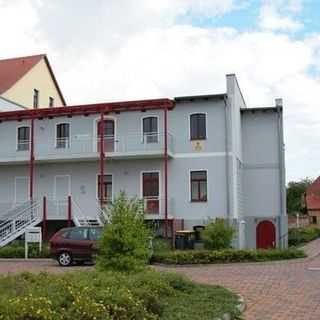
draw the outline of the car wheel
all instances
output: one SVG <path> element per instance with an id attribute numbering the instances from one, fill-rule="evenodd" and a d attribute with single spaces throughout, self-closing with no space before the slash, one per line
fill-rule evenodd
<path id="1" fill-rule="evenodd" d="M 73 261 L 71 254 L 68 252 L 61 252 L 58 256 L 57 258 L 58 262 L 60 265 L 61 266 L 66 267 L 71 265 Z"/>

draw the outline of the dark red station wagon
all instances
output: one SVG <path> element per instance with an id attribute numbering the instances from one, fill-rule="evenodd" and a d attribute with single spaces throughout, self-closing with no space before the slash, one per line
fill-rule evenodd
<path id="1" fill-rule="evenodd" d="M 70 266 L 74 262 L 79 262 L 92 261 L 97 252 L 97 242 L 101 235 L 102 231 L 102 227 L 92 226 L 85 226 L 81 227 L 64 228 L 55 233 L 53 237 L 49 240 L 51 254 L 58 262 L 62 266 Z"/>

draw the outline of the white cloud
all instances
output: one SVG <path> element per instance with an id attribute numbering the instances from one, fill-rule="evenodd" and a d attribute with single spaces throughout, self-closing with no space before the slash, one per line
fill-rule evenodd
<path id="1" fill-rule="evenodd" d="M 303 28 L 303 24 L 294 18 L 290 13 L 297 13 L 302 9 L 302 5 L 301 1 L 293 0 L 287 2 L 279 0 L 274 0 L 272 1 L 268 0 L 261 6 L 260 13 L 260 19 L 259 24 L 262 29 L 270 31 L 275 31 L 277 30 L 287 32 L 294 32 L 299 30 Z M 284 8 L 281 12 L 280 8 Z M 285 2 L 285 7 L 283 6 Z"/>
<path id="2" fill-rule="evenodd" d="M 99 102 L 103 101 L 177 96 L 181 95 L 225 92 L 225 73 L 236 73 L 249 107 L 274 105 L 274 97 L 284 97 L 285 130 L 287 157 L 287 174 L 289 179 L 307 176 L 315 176 L 319 174 L 319 161 L 320 157 L 319 136 L 320 110 L 317 103 L 320 90 L 320 33 L 298 41 L 283 33 L 272 32 L 273 28 L 261 29 L 254 32 L 240 32 L 231 28 L 201 28 L 186 24 L 178 25 L 175 19 L 187 10 L 201 14 L 219 15 L 228 10 L 233 10 L 246 2 L 214 1 L 170 0 L 156 1 L 142 0 L 133 2 L 124 0 L 107 1 L 77 1 L 76 9 L 70 2 L 58 0 L 50 2 L 38 1 L 16 0 L 8 2 L 0 0 L 0 53 L 1 57 L 40 52 L 47 52 L 61 86 L 70 104 Z M 319 73 L 309 74 L 310 67 Z M 281 0 L 278 0 L 276 9 L 278 13 Z"/>

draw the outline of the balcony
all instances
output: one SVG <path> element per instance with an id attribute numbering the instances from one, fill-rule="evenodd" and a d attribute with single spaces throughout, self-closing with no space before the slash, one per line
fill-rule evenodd
<path id="1" fill-rule="evenodd" d="M 67 138 L 57 139 L 51 138 L 44 142 L 45 138 L 40 135 L 35 137 L 34 148 L 35 161 L 39 162 L 62 161 L 70 161 L 74 160 L 81 161 L 98 159 L 100 152 L 100 138 L 89 134 L 77 134 Z M 115 137 L 105 136 L 104 143 L 105 157 L 108 159 L 133 159 L 162 158 L 164 155 L 164 135 L 161 133 L 155 133 L 142 135 L 142 133 L 137 134 L 116 135 Z M 30 141 L 24 139 L 17 144 L 6 145 L 6 148 L 0 148 L 0 163 L 16 163 L 27 162 L 30 157 Z M 168 133 L 168 156 L 171 157 L 174 149 L 174 140 L 172 135 Z"/>

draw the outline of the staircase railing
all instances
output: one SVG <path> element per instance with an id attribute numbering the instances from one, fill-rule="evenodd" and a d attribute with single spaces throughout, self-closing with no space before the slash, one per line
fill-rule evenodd
<path id="1" fill-rule="evenodd" d="M 109 220 L 108 215 L 109 210 L 110 212 L 110 205 L 106 204 L 103 209 L 101 207 L 99 202 L 97 200 L 97 214 L 98 218 L 100 221 L 102 225 L 103 225 L 107 224 Z"/>
<path id="2" fill-rule="evenodd" d="M 40 203 L 37 201 L 33 201 L 29 207 L 25 208 L 19 212 L 12 216 L 8 218 L 0 224 L 0 247 L 15 239 L 17 237 L 22 234 L 25 229 L 35 223 L 41 220 L 40 211 L 39 213 Z"/>

